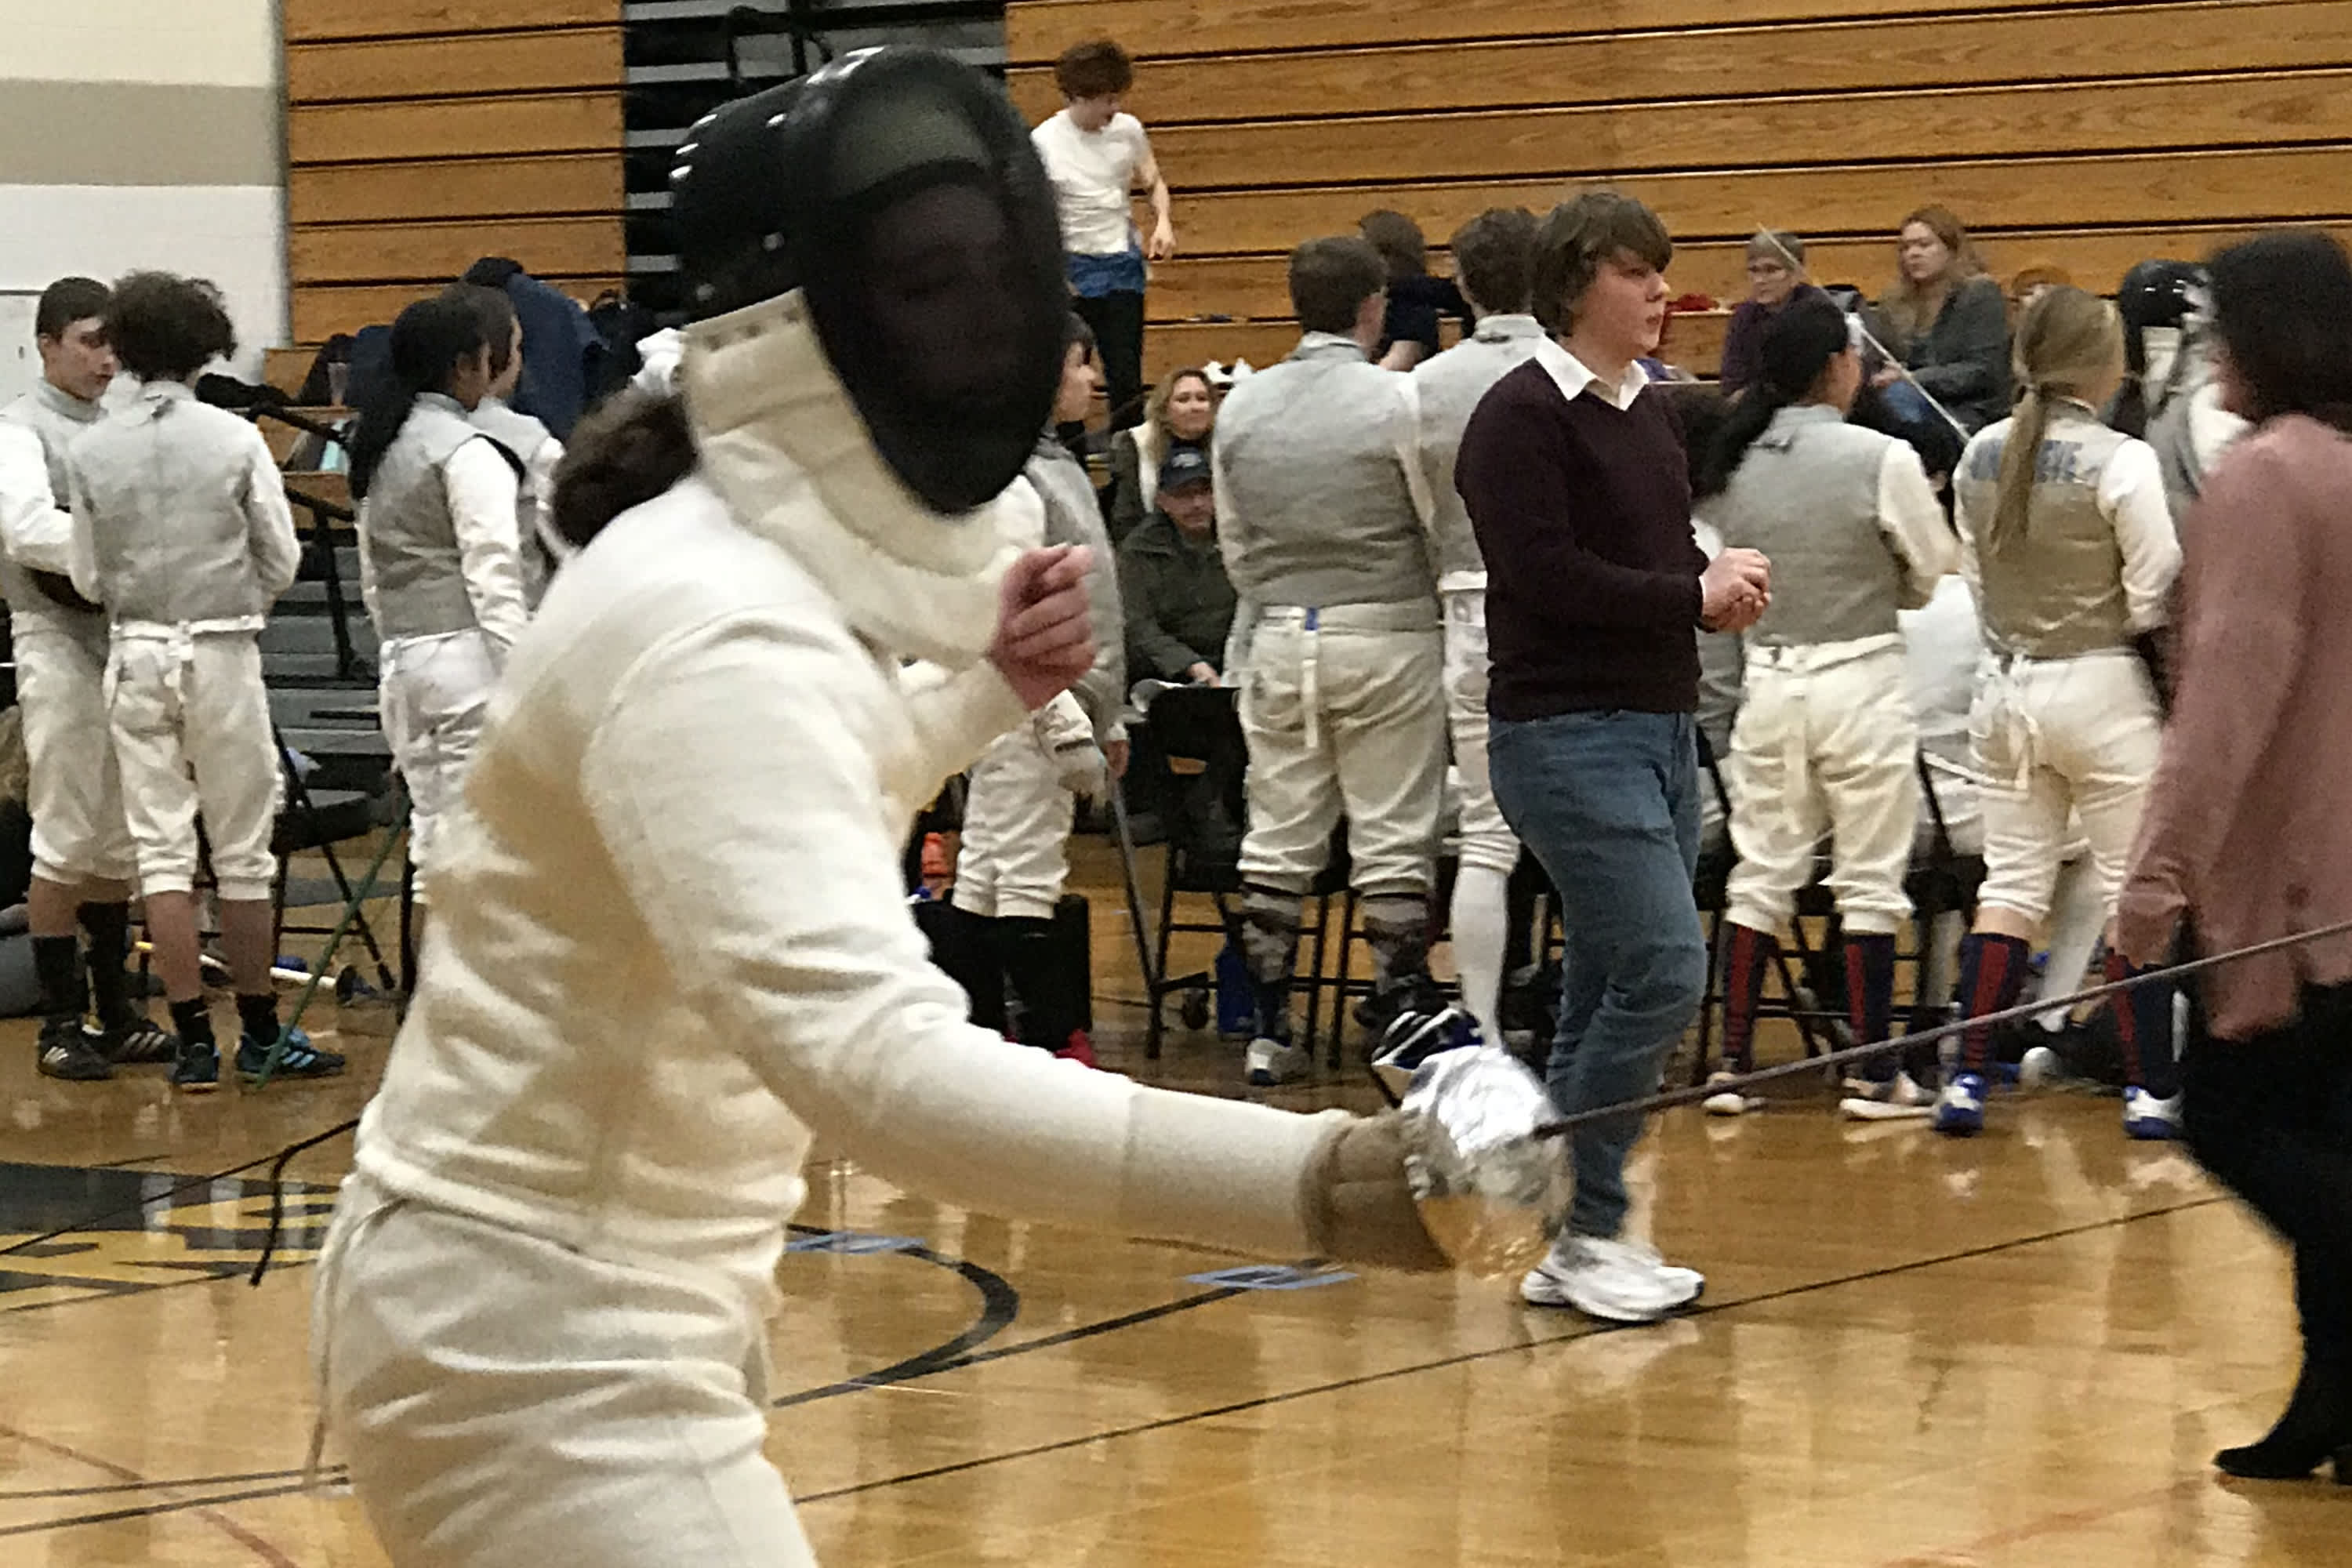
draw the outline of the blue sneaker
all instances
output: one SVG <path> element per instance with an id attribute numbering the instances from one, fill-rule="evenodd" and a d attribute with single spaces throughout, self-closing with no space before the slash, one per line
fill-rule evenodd
<path id="1" fill-rule="evenodd" d="M 1945 1087 L 1937 1103 L 1933 1125 L 1937 1132 L 1952 1136 L 1973 1136 L 1983 1129 L 1987 1087 L 1985 1079 L 1978 1073 L 1964 1072 L 1955 1075 Z"/>
<path id="2" fill-rule="evenodd" d="M 189 1093 L 209 1093 L 217 1089 L 220 1081 L 221 1061 L 218 1048 L 210 1040 L 191 1045 L 182 1041 L 169 1079 L 174 1089 Z"/>
<path id="3" fill-rule="evenodd" d="M 342 1055 L 314 1049 L 306 1032 L 297 1027 L 289 1031 L 285 1046 L 271 1079 L 318 1079 L 339 1075 L 345 1070 L 346 1059 Z M 272 1043 L 247 1034 L 241 1038 L 235 1063 L 239 1079 L 248 1085 L 257 1085 L 268 1064 Z"/>
<path id="4" fill-rule="evenodd" d="M 2180 1134 L 2181 1099 L 2178 1095 L 2168 1100 L 2159 1099 L 2143 1088 L 2130 1087 L 2124 1091 L 2124 1129 L 2129 1138 L 2137 1141 L 2161 1142 L 2176 1140 Z"/>

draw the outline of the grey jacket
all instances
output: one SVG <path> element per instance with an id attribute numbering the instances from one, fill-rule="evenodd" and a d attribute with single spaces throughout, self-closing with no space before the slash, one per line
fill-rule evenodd
<path id="1" fill-rule="evenodd" d="M 244 418 L 198 402 L 187 385 L 163 380 L 144 384 L 134 402 L 100 420 L 75 440 L 69 450 L 74 521 L 72 575 L 79 592 L 104 605 L 113 626 L 185 626 L 257 630 L 271 606 L 297 575 L 299 550 L 281 479 L 261 434 Z"/>
<path id="2" fill-rule="evenodd" d="M 1421 469 L 1416 395 L 1411 379 L 1371 365 L 1352 339 L 1308 332 L 1292 356 L 1238 384 L 1221 409 L 1213 456 L 1221 544 L 1229 577 L 1239 595 L 1258 609 L 1430 602 L 1434 623 L 1436 578 L 1424 527 L 1434 508 Z"/>
<path id="3" fill-rule="evenodd" d="M 2007 301 L 1998 282 L 1980 277 L 1960 281 L 1951 288 L 1935 321 L 1916 336 L 1901 340 L 1880 306 L 1871 325 L 1892 353 L 1899 354 L 1920 385 L 1944 405 L 1971 433 L 2007 415 L 2012 403 Z"/>
<path id="4" fill-rule="evenodd" d="M 51 590 L 70 588 L 71 525 L 68 451 L 71 443 L 102 416 L 99 404 L 82 402 L 44 380 L 0 411 L 0 421 L 26 432 L 38 448 L 38 464 L 8 464 L 0 478 L 0 531 L 6 547 L 0 550 L 0 594 L 5 594 L 16 636 L 44 630 L 74 637 L 102 662 L 108 638 L 104 611 L 79 609 Z M 35 579 L 35 572 L 48 574 L 49 588 Z"/>
<path id="5" fill-rule="evenodd" d="M 1120 716 L 1127 692 L 1124 621 L 1117 567 L 1090 479 L 1084 468 L 1051 431 L 1043 437 L 1024 472 L 1045 506 L 1045 543 L 1084 545 L 1092 552 L 1093 566 L 1087 580 L 1090 622 L 1097 651 L 1093 668 L 1071 688 L 1101 742 L 1124 736 Z"/>
<path id="6" fill-rule="evenodd" d="M 1465 503 L 1454 487 L 1454 469 L 1465 428 L 1481 400 L 1503 375 L 1535 355 L 1544 331 L 1532 315 L 1494 315 L 1481 320 L 1472 336 L 1417 365 L 1411 374 L 1419 401 L 1421 461 L 1434 510 L 1430 527 L 1440 587 L 1449 591 L 1484 587 L 1486 569 Z"/>

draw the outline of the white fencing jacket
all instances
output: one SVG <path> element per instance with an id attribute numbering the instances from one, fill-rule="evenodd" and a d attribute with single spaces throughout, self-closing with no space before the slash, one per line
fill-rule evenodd
<path id="1" fill-rule="evenodd" d="M 989 514 L 945 520 L 925 510 L 880 465 L 794 294 L 692 328 L 679 377 L 705 460 L 695 477 L 615 521 L 562 572 L 509 661 L 458 811 L 447 825 L 423 983 L 359 1134 L 357 1168 L 386 1189 L 598 1256 L 713 1280 L 764 1310 L 814 1137 L 906 1188 L 987 1212 L 1300 1256 L 1311 1251 L 1309 1175 L 1344 1121 L 1163 1092 L 1013 1047 L 969 1023 L 961 989 L 932 965 L 903 897 L 899 854 L 915 809 L 1024 711 L 982 653 L 993 631 L 998 581 L 1011 556 Z"/>

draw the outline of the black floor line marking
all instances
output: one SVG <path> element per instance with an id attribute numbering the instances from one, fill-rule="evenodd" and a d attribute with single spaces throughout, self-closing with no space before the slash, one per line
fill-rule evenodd
<path id="1" fill-rule="evenodd" d="M 156 1163 L 173 1157 L 168 1152 L 143 1156 L 100 1163 L 90 1167 L 96 1169 L 122 1169 L 136 1165 Z"/>
<path id="2" fill-rule="evenodd" d="M 971 1283 L 982 1296 L 982 1311 L 971 1324 L 951 1340 L 876 1372 L 771 1400 L 770 1408 L 784 1408 L 873 1388 L 886 1387 L 976 1359 L 970 1354 L 1016 1321 L 1022 1301 L 1018 1291 L 1000 1275 L 967 1260 L 949 1258 L 922 1246 L 887 1255 L 908 1257 L 950 1269 Z M 817 1227 L 795 1225 L 790 1230 L 803 1235 L 831 1234 Z"/>
<path id="3" fill-rule="evenodd" d="M 1136 1436 L 1478 1362 L 1566 1343 L 1621 1330 L 1592 1324 L 1567 1332 L 1451 1356 L 1137 1424 L 825 1490 L 797 1495 L 797 1503 L 806 1506 Z M 2205 1208 L 2227 1201 L 2217 1194 L 2161 1208 L 2127 1214 L 2001 1242 L 1797 1285 L 1734 1300 L 1702 1306 L 1681 1315 L 1686 1318 L 1712 1316 L 1834 1289 L 1881 1279 Z"/>
<path id="4" fill-rule="evenodd" d="M 304 1482 L 299 1481 L 234 1492 L 205 1495 L 160 1503 L 144 1504 L 59 1519 L 42 1520 L 0 1528 L 0 1538 L 37 1533 L 156 1517 L 176 1512 L 290 1495 L 306 1489 Z"/>
<path id="5" fill-rule="evenodd" d="M 142 1491 L 181 1489 L 296 1479 L 305 1473 L 299 1468 L 236 1474 L 226 1474 L 175 1479 L 125 1481 L 96 1486 L 16 1491 L 0 1491 L 0 1503 L 115 1495 Z M 321 1466 L 319 1479 L 327 1484 L 344 1480 L 346 1470 L 342 1465 Z"/>

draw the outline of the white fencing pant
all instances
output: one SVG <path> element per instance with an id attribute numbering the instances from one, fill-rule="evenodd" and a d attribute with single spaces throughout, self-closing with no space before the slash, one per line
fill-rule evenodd
<path id="1" fill-rule="evenodd" d="M 1364 896 L 1424 896 L 1431 885 L 1443 795 L 1446 724 L 1443 637 L 1427 603 L 1309 609 L 1278 607 L 1264 611 L 1253 636 L 1239 712 L 1249 755 L 1246 791 L 1248 824 L 1239 859 L 1243 881 L 1302 896 L 1325 867 L 1332 833 L 1345 812 L 1354 888 Z"/>
<path id="2" fill-rule="evenodd" d="M 272 894 L 277 865 L 271 845 L 284 786 L 256 633 L 236 623 L 180 627 L 125 622 L 115 626 L 106 678 L 106 700 L 130 831 L 135 842 L 141 890 L 145 894 L 190 891 L 198 862 L 197 817 L 201 815 L 220 898 L 234 901 L 267 901 Z"/>
<path id="3" fill-rule="evenodd" d="M 2160 748 L 2160 714 L 2152 685 L 2141 659 L 2126 650 L 2116 650 L 2063 660 L 2010 659 L 1993 671 L 1980 690 L 1969 720 L 1982 787 L 1986 872 L 1979 904 L 1995 906 L 2039 924 L 2050 915 L 2058 871 L 2075 840 L 2071 823 L 2079 818 L 2081 840 L 2087 844 L 2101 909 L 2111 918 L 2131 853 Z"/>
<path id="4" fill-rule="evenodd" d="M 44 881 L 70 887 L 93 879 L 128 881 L 137 873 L 137 856 L 125 815 L 105 696 L 106 657 L 68 631 L 21 621 L 13 645 L 23 737 L 27 755 L 34 871 Z"/>
<path id="5" fill-rule="evenodd" d="M 1495 799 L 1487 763 L 1489 660 L 1484 590 L 1461 590 L 1444 595 L 1444 679 L 1458 804 L 1458 865 L 1449 916 L 1450 941 L 1465 1006 L 1479 1023 L 1482 1037 L 1493 1043 L 1501 1040 L 1500 995 L 1508 932 L 1508 883 L 1521 847 Z"/>
<path id="6" fill-rule="evenodd" d="M 957 908 L 979 916 L 1052 920 L 1067 878 L 1067 841 L 1073 826 L 1075 801 L 1031 723 L 1025 722 L 997 739 L 971 770 L 952 901 Z"/>
<path id="7" fill-rule="evenodd" d="M 1793 914 L 1797 895 L 1811 879 L 1823 834 L 1832 839 L 1829 886 L 1846 929 L 1853 934 L 1894 934 L 1912 912 L 1905 886 L 1920 807 L 1916 721 L 1909 702 L 1902 643 L 1897 636 L 1831 644 L 1750 647 L 1743 702 L 1732 735 L 1729 788 L 1733 802 L 1730 833 L 1738 858 L 1728 882 L 1728 920 L 1756 931 L 1777 934 Z"/>
<path id="8" fill-rule="evenodd" d="M 420 872 L 431 867 L 437 831 L 462 802 L 464 781 L 482 733 L 499 669 L 490 637 L 478 627 L 441 635 L 392 639 L 381 648 L 379 711 L 393 759 L 405 784 L 411 802 L 409 859 Z"/>
<path id="9" fill-rule="evenodd" d="M 779 1473 L 766 1459 L 764 1329 L 753 1306 L 682 1273 L 594 1258 L 512 1229 L 386 1196 L 362 1176 L 346 1182 L 313 1291 L 311 1354 L 325 1420 L 348 1457 L 352 1487 L 394 1568 L 813 1568 L 814 1561 Z"/>

